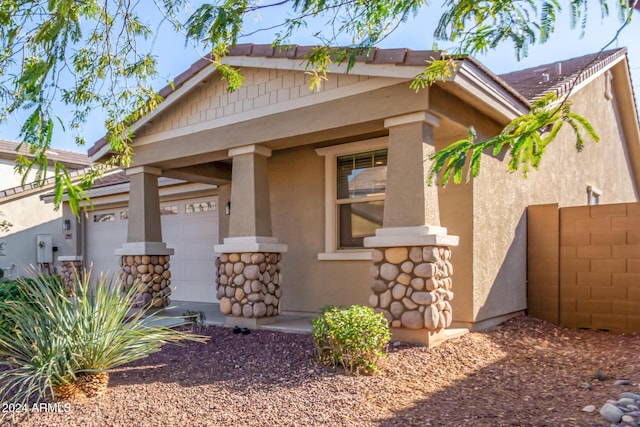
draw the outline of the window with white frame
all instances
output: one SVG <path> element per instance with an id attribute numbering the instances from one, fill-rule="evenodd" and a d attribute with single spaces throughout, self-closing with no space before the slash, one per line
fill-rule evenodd
<path id="1" fill-rule="evenodd" d="M 387 149 L 383 149 L 347 155 L 338 156 L 336 160 L 336 200 L 338 213 L 337 218 L 338 249 L 364 248 L 363 238 L 375 235 L 375 230 L 382 227 L 382 222 L 386 183 Z"/>
<path id="2" fill-rule="evenodd" d="M 177 215 L 178 213 L 178 205 L 166 205 L 160 207 L 160 214 L 161 216 L 168 215 Z"/>
<path id="3" fill-rule="evenodd" d="M 319 260 L 361 260 L 370 259 L 372 250 L 364 248 L 364 238 L 375 235 L 375 230 L 382 227 L 386 185 L 387 157 L 388 138 L 384 137 L 369 140 L 327 147 L 316 150 L 318 154 L 325 157 L 325 252 L 317 255 Z"/>

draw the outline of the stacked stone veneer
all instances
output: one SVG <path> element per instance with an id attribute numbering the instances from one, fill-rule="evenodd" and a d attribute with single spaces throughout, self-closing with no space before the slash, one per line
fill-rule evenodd
<path id="1" fill-rule="evenodd" d="M 121 257 L 121 262 L 122 270 L 121 275 L 123 292 L 128 292 L 132 286 L 137 286 L 138 295 L 135 306 L 146 306 L 151 305 L 158 308 L 168 306 L 170 302 L 171 287 L 170 256 L 166 255 L 151 256 L 147 255 L 127 255 Z"/>
<path id="2" fill-rule="evenodd" d="M 450 261 L 451 255 L 450 249 L 445 247 L 425 246 L 427 247 L 401 247 L 379 248 L 374 250 L 372 272 L 374 280 L 372 287 L 373 292 L 368 303 L 379 312 L 383 312 L 393 328 L 422 329 L 437 331 L 450 326 L 452 319 L 452 309 L 450 303 L 453 297 L 451 276 L 453 272 L 453 267 Z"/>
<path id="3" fill-rule="evenodd" d="M 280 311 L 280 298 L 282 294 L 280 286 L 280 268 L 281 253 L 262 253 L 233 253 L 223 254 L 215 260 L 218 271 L 217 280 L 217 297 L 220 302 L 220 310 L 222 314 L 248 318 L 259 318 L 277 316 Z"/>
<path id="4" fill-rule="evenodd" d="M 75 286 L 74 285 L 74 281 L 77 275 L 80 279 L 82 276 L 83 260 L 74 260 L 72 261 L 66 260 L 61 262 L 61 273 L 60 275 L 65 288 L 66 295 L 73 295 Z"/>

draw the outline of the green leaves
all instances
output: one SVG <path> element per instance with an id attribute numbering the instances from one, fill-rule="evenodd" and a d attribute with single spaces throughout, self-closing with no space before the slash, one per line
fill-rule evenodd
<path id="1" fill-rule="evenodd" d="M 76 275 L 72 297 L 67 296 L 59 278 L 36 276 L 31 280 L 20 279 L 18 297 L 0 301 L 1 324 L 0 331 L 0 364 L 3 368 L 0 372 L 0 398 L 18 403 L 28 403 L 30 398 L 40 401 L 53 387 L 74 383 L 78 374 L 84 372 L 103 372 L 160 351 L 162 345 L 168 343 L 178 343 L 183 340 L 204 342 L 207 338 L 156 325 L 158 317 L 145 310 L 132 311 L 131 306 L 137 287 L 133 286 L 127 294 L 120 293 L 120 283 L 103 277 L 93 282 L 86 271 L 82 276 Z"/>
<path id="2" fill-rule="evenodd" d="M 537 170 L 548 145 L 553 142 L 564 125 L 568 124 L 573 131 L 576 141 L 576 150 L 581 151 L 584 145 L 586 135 L 597 143 L 600 138 L 586 119 L 571 110 L 571 102 L 565 99 L 559 103 L 555 94 L 551 93 L 533 103 L 530 112 L 514 119 L 496 136 L 481 142 L 476 142 L 476 133 L 471 127 L 467 138 L 456 142 L 431 156 L 433 161 L 429 175 L 430 184 L 440 176 L 440 181 L 444 186 L 453 178 L 453 183 L 462 183 L 463 168 L 467 167 L 466 182 L 480 174 L 480 164 L 483 153 L 490 151 L 495 157 L 507 148 L 509 156 L 508 169 L 511 173 L 520 170 L 525 177 L 532 169 Z"/>
<path id="3" fill-rule="evenodd" d="M 47 178 L 47 151 L 57 127 L 67 128 L 80 146 L 85 143 L 82 127 L 92 111 L 102 111 L 105 117 L 105 134 L 113 154 L 106 163 L 88 174 L 89 178 L 99 177 L 103 168 L 111 166 L 127 167 L 131 162 L 132 124 L 156 108 L 160 100 L 151 86 L 158 73 L 156 59 L 149 51 L 148 37 L 154 36 L 153 23 L 147 23 L 142 6 L 148 3 L 123 0 L 35 0 L 24 2 L 0 0 L 0 121 L 17 114 L 25 119 L 19 138 L 33 147 L 33 161 L 21 157 L 17 169 L 24 176 L 34 167 L 40 184 Z M 281 9 L 282 21 L 253 32 L 269 30 L 275 33 L 273 45 L 287 46 L 299 30 L 321 23 L 314 36 L 318 46 L 304 59 L 311 88 L 319 91 L 332 64 L 345 64 L 349 70 L 410 17 L 431 4 L 426 0 L 287 0 L 268 2 L 257 0 L 220 0 L 201 2 L 194 9 L 188 0 L 163 0 L 154 4 L 160 9 L 164 19 L 198 48 L 204 47 L 212 63 L 227 82 L 230 91 L 243 85 L 242 74 L 223 60 L 229 49 L 249 34 L 244 31 L 246 22 L 264 10 Z M 455 59 L 460 55 L 472 55 L 494 49 L 500 44 L 511 43 L 518 59 L 526 56 L 529 45 L 546 42 L 555 29 L 562 7 L 569 9 L 573 27 L 585 27 L 589 2 L 585 0 L 520 0 L 495 0 L 480 2 L 473 0 L 444 0 L 434 36 L 439 43 L 445 43 L 448 55 L 431 60 L 410 84 L 416 90 L 450 78 L 456 71 Z M 514 164 L 535 166 L 546 142 L 527 129 L 539 120 L 544 122 L 541 116 L 532 121 L 513 123 L 511 130 L 505 129 L 495 146 L 509 144 L 515 155 Z M 608 15 L 615 4 L 622 22 L 629 22 L 631 12 L 627 0 L 598 0 L 602 16 Z M 583 118 L 565 113 L 563 121 L 577 133 L 576 148 L 584 144 L 583 134 L 593 133 Z M 84 194 L 72 186 L 66 177 L 56 181 L 56 191 L 64 187 L 73 206 L 78 207 Z M 65 123 L 58 116 L 56 102 L 61 100 L 72 115 Z M 538 148 L 521 151 L 519 141 L 507 142 L 508 135 L 522 137 L 524 146 Z M 453 170 L 448 175 L 461 181 L 462 176 Z M 87 190 L 89 182 L 87 178 L 79 188 Z M 469 150 L 478 145 L 468 138 Z M 452 164 L 460 164 L 464 159 L 456 157 Z M 478 169 L 472 161 L 471 176 Z"/>
<path id="4" fill-rule="evenodd" d="M 378 373 L 382 361 L 386 356 L 385 352 L 391 336 L 387 320 L 382 313 L 376 313 L 372 308 L 354 305 L 347 308 L 329 308 L 323 311 L 322 315 L 312 321 L 312 334 L 316 348 L 316 355 L 319 363 L 343 366 L 346 372 L 370 374 Z"/>
<path id="5" fill-rule="evenodd" d="M 139 52 L 139 43 L 153 33 L 142 22 L 131 3 L 124 0 L 112 0 L 106 2 L 66 0 L 33 1 L 20 3 L 7 0 L 0 0 L 0 79 L 1 119 L 16 114 L 27 115 L 20 133 L 21 142 L 29 144 L 31 157 L 20 157 L 17 171 L 22 174 L 24 181 L 32 168 L 37 169 L 36 183 L 42 185 L 47 178 L 47 153 L 56 127 L 66 128 L 55 110 L 59 101 L 67 104 L 72 117 L 67 124 L 77 143 L 84 144 L 81 127 L 93 109 L 100 108 L 107 115 L 106 130 L 118 163 L 124 165 L 130 162 L 130 133 L 122 130 L 121 124 L 132 115 L 146 113 L 159 104 L 149 83 L 156 74 L 156 60 L 147 52 Z M 73 186 L 67 172 L 59 165 L 53 168 L 56 176 L 56 196 L 65 188 L 72 208 L 76 211 L 80 201 L 86 194 Z M 56 197 L 57 207 L 62 198 Z"/>
<path id="6" fill-rule="evenodd" d="M 0 231 L 4 232 L 8 232 L 13 225 L 13 224 L 4 218 L 6 216 L 5 215 L 1 210 L 0 212 Z"/>
<path id="7" fill-rule="evenodd" d="M 457 68 L 457 64 L 453 56 L 447 56 L 440 59 L 432 59 L 428 61 L 425 70 L 415 77 L 410 84 L 410 87 L 416 91 L 418 91 L 434 84 L 439 81 L 445 81 L 449 78 L 452 77 Z"/>
<path id="8" fill-rule="evenodd" d="M 583 34 L 585 29 L 588 7 L 588 0 L 571 0 L 563 4 L 557 0 L 529 0 L 517 1 L 497 0 L 485 2 L 479 2 L 472 0 L 448 0 L 444 2 L 445 8 L 434 34 L 436 40 L 455 43 L 455 46 L 450 48 L 454 53 L 464 53 L 472 55 L 476 53 L 484 53 L 505 42 L 512 43 L 518 61 L 527 55 L 529 46 L 538 43 L 545 43 L 554 31 L 557 18 L 563 6 L 569 6 L 572 28 L 580 24 Z M 621 21 L 624 21 L 629 11 L 628 4 L 619 0 L 618 5 L 621 12 Z M 603 17 L 609 14 L 609 10 L 607 0 L 599 0 Z"/>

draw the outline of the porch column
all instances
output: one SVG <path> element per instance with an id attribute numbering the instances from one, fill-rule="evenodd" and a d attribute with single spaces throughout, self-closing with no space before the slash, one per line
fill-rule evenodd
<path id="1" fill-rule="evenodd" d="M 127 292 L 132 286 L 136 286 L 139 295 L 136 301 L 136 305 L 143 306 L 151 305 L 158 308 L 166 306 L 170 304 L 171 285 L 170 256 L 174 253 L 173 249 L 167 248 L 162 239 L 158 184 L 157 180 L 162 170 L 155 168 L 144 166 L 128 169 L 126 172 L 130 180 L 127 242 L 123 244 L 121 248 L 115 250 L 115 254 L 120 256 L 122 287 L 123 292 Z"/>
<path id="2" fill-rule="evenodd" d="M 74 288 L 74 280 L 82 280 L 83 270 L 82 242 L 84 238 L 82 234 L 84 217 L 81 216 L 77 217 L 71 212 L 68 203 L 64 203 L 62 210 L 62 217 L 63 241 L 61 247 L 62 254 L 58 258 L 60 265 L 60 275 L 67 294 L 72 295 Z"/>
<path id="3" fill-rule="evenodd" d="M 385 120 L 385 127 L 389 129 L 389 143 L 383 228 L 376 230 L 376 235 L 365 239 L 365 246 L 374 248 L 372 273 L 374 280 L 369 303 L 389 320 L 394 339 L 431 345 L 435 345 L 444 339 L 444 328 L 450 326 L 452 319 L 452 310 L 450 302 L 453 298 L 451 276 L 453 272 L 450 247 L 458 245 L 458 236 L 448 236 L 446 228 L 440 226 L 437 186 L 428 186 L 426 182 L 430 164 L 429 157 L 435 149 L 433 128 L 439 126 L 439 119 L 427 112 L 418 112 Z"/>
<path id="4" fill-rule="evenodd" d="M 272 151 L 256 144 L 230 149 L 228 154 L 233 160 L 230 208 L 229 237 L 225 238 L 222 245 L 215 245 L 215 251 L 221 254 L 216 262 L 218 272 L 217 283 L 217 296 L 220 301 L 220 310 L 226 317 L 226 326 L 240 326 L 254 328 L 261 324 L 273 322 L 280 311 L 281 286 L 280 269 L 281 254 L 287 251 L 287 246 L 279 243 L 272 234 L 268 179 L 268 159 Z"/>

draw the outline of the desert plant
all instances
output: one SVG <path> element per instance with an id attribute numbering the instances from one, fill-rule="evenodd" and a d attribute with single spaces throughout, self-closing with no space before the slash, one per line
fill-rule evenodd
<path id="1" fill-rule="evenodd" d="M 186 310 L 188 311 L 183 312 L 181 317 L 183 317 L 188 324 L 191 324 L 192 332 L 195 333 L 201 329 L 204 325 L 206 318 L 204 311 Z"/>
<path id="2" fill-rule="evenodd" d="M 160 350 L 164 343 L 177 343 L 182 340 L 203 341 L 207 338 L 158 325 L 158 317 L 143 310 L 132 310 L 130 305 L 135 295 L 135 285 L 126 295 L 120 292 L 118 283 L 112 279 L 101 277 L 96 283 L 91 282 L 90 273 L 86 272 L 76 281 L 73 298 L 67 297 L 62 286 L 53 286 L 53 278 L 41 276 L 34 279 L 34 286 L 20 286 L 23 297 L 12 301 L 0 301 L 0 309 L 13 326 L 10 330 L 0 327 L 0 365 L 7 367 L 0 371 L 0 400 L 5 401 L 9 395 L 13 402 L 26 404 L 30 398 L 40 401 L 50 392 L 54 398 L 72 397 L 78 389 L 89 396 L 101 393 L 106 387 L 109 369 L 140 359 Z"/>
<path id="3" fill-rule="evenodd" d="M 354 373 L 373 374 L 379 372 L 383 360 L 386 356 L 386 348 L 390 339 L 390 332 L 387 319 L 380 313 L 376 313 L 372 308 L 356 305 L 346 308 L 325 308 L 321 316 L 312 321 L 312 334 L 315 344 L 318 363 L 333 365 L 342 365 L 346 372 Z"/>

